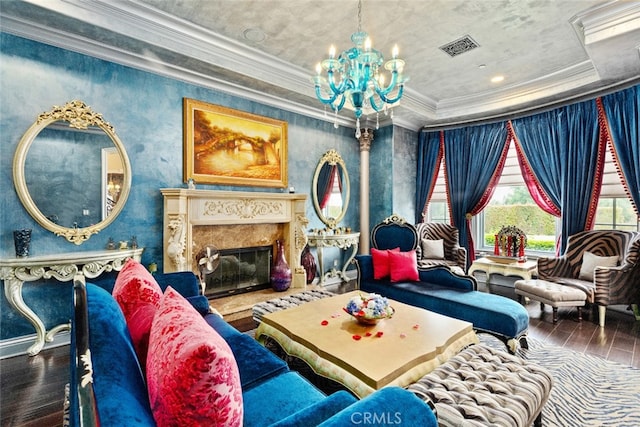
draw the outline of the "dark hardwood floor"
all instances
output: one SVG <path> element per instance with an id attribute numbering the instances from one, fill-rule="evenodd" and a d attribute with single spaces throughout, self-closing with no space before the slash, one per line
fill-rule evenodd
<path id="1" fill-rule="evenodd" d="M 1 387 L 0 392 L 0 417 L 2 427 L 26 426 L 24 427 L 56 427 L 62 425 L 62 411 L 65 385 L 68 381 L 69 365 L 69 350 L 67 346 L 42 351 L 39 355 L 33 357 L 21 356 L 0 360 Z M 559 322 L 553 325 L 551 307 L 546 307 L 543 313 L 538 302 L 529 302 L 526 307 L 530 315 L 529 336 L 549 344 L 574 350 L 582 353 L 596 355 L 610 360 L 640 368 L 640 324 L 630 314 L 608 310 L 605 329 L 597 325 L 597 314 L 588 309 L 583 310 L 583 321 L 578 323 L 576 309 L 562 307 L 559 311 Z M 238 329 L 245 331 L 255 327 L 253 320 L 249 318 L 233 322 Z M 492 286 L 492 292 L 504 295 L 515 299 L 512 288 L 500 286 Z"/>

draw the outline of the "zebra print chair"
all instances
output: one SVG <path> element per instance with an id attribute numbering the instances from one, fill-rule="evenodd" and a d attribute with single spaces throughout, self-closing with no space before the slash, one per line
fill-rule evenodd
<path id="1" fill-rule="evenodd" d="M 448 224 L 442 223 L 417 223 L 416 228 L 419 240 L 419 243 L 416 249 L 416 254 L 418 262 L 418 267 L 427 267 L 435 265 L 446 265 L 450 267 L 458 267 L 462 270 L 461 273 L 466 273 L 467 252 L 465 248 L 459 246 L 459 233 L 458 229 Z M 434 257 L 428 255 L 428 251 L 426 247 L 430 242 L 443 240 L 443 257 L 438 256 Z"/>
<path id="2" fill-rule="evenodd" d="M 604 326 L 605 320 L 606 307 L 615 304 L 628 304 L 635 305 L 640 303 L 640 232 L 613 230 L 592 230 L 577 233 L 569 237 L 566 251 L 563 256 L 554 258 L 538 258 L 538 274 L 540 279 L 580 289 L 586 293 L 588 303 L 596 304 L 598 308 L 600 326 Z M 585 252 L 602 257 L 619 256 L 617 266 L 611 267 L 595 267 L 592 280 L 585 280 L 584 273 L 581 279 L 581 269 Z"/>

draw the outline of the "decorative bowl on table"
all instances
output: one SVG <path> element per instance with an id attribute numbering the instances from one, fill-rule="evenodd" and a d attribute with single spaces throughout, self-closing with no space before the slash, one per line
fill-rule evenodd
<path id="1" fill-rule="evenodd" d="M 375 325 L 381 320 L 392 317 L 395 311 L 389 304 L 388 299 L 378 294 L 372 293 L 370 294 L 360 294 L 351 298 L 343 309 L 360 323 L 364 325 Z"/>

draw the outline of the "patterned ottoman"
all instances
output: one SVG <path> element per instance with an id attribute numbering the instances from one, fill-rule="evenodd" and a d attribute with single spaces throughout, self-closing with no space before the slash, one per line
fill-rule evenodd
<path id="1" fill-rule="evenodd" d="M 252 310 L 253 314 L 253 319 L 260 324 L 263 315 L 274 312 L 297 306 L 303 303 L 335 295 L 334 293 L 324 290 L 308 290 L 295 294 L 286 296 L 281 298 L 277 298 L 254 305 Z"/>
<path id="2" fill-rule="evenodd" d="M 570 286 L 539 279 L 533 279 L 531 280 L 517 280 L 514 284 L 515 292 L 518 296 L 519 303 L 522 303 L 522 297 L 527 297 L 535 301 L 539 301 L 541 309 L 544 312 L 544 305 L 547 304 L 551 306 L 553 311 L 553 316 L 552 320 L 554 324 L 558 322 L 558 307 L 575 306 L 578 312 L 578 321 L 582 321 L 582 306 L 584 306 L 587 296 L 585 292 L 579 289 Z"/>
<path id="3" fill-rule="evenodd" d="M 482 426 L 527 427 L 532 425 L 541 426 L 542 408 L 548 399 L 553 382 L 550 372 L 516 356 L 480 344 L 470 346 L 415 383 L 405 387 L 429 404 L 430 400 L 435 406 L 440 427 L 453 426 Z"/>

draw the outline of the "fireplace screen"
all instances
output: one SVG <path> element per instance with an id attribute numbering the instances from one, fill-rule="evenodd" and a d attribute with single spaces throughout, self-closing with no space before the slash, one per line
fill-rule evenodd
<path id="1" fill-rule="evenodd" d="M 206 284 L 205 293 L 206 297 L 222 297 L 230 294 L 248 292 L 270 287 L 270 275 L 272 246 L 256 247 L 220 250 L 220 262 L 218 266 L 212 273 L 206 274 L 204 279 Z"/>

